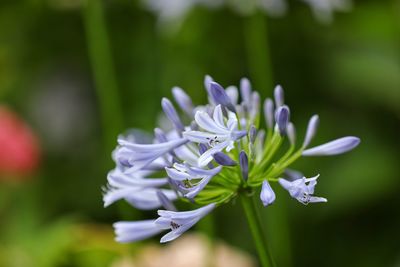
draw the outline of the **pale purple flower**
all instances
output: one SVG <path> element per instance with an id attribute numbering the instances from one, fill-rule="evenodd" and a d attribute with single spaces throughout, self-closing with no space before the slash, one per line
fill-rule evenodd
<path id="1" fill-rule="evenodd" d="M 163 186 L 167 184 L 167 178 L 149 178 L 147 177 L 153 173 L 149 171 L 140 170 L 133 173 L 127 173 L 118 168 L 114 168 L 116 169 L 110 171 L 107 176 L 108 185 L 112 187 L 134 186 L 139 187 L 158 187 Z"/>
<path id="2" fill-rule="evenodd" d="M 292 181 L 289 181 L 281 178 L 278 180 L 281 186 L 288 191 L 291 196 L 296 199 L 303 204 L 307 205 L 309 203 L 323 202 L 327 202 L 327 198 L 318 197 L 314 196 L 314 188 L 317 183 L 317 179 L 319 176 L 320 175 L 310 178 L 303 177 L 303 178 Z"/>
<path id="3" fill-rule="evenodd" d="M 160 189 L 160 187 L 166 185 L 168 182 L 168 178 L 145 178 L 145 175 L 149 175 L 149 172 L 139 171 L 127 175 L 117 168 L 111 171 L 108 175 L 108 185 L 103 196 L 104 206 L 106 207 L 119 200 L 124 199 L 133 206 L 139 209 L 148 210 L 158 208 L 163 205 L 157 195 L 157 191 L 161 191 L 170 201 L 177 200 L 177 195 L 173 190 L 165 189 Z"/>
<path id="4" fill-rule="evenodd" d="M 213 169 L 203 169 L 195 167 L 190 166 L 186 164 L 175 163 L 172 168 L 166 168 L 167 173 L 170 178 L 175 181 L 176 189 L 180 191 L 186 198 L 192 199 L 208 184 L 211 179 L 221 171 L 222 167 L 223 166 L 219 166 Z"/>
<path id="5" fill-rule="evenodd" d="M 246 135 L 246 131 L 238 131 L 237 128 L 238 123 L 236 115 L 232 112 L 228 111 L 228 119 L 225 124 L 221 104 L 215 107 L 213 114 L 213 118 L 212 119 L 208 113 L 201 111 L 196 112 L 195 117 L 196 123 L 205 131 L 194 131 L 190 130 L 183 132 L 183 136 L 192 142 L 209 144 L 210 148 L 199 157 L 198 162 L 198 166 L 205 166 L 214 159 L 212 156 L 216 153 L 226 149 L 228 152 L 234 148 L 234 142 Z"/>
<path id="6" fill-rule="evenodd" d="M 115 189 L 108 189 L 107 193 L 104 196 L 104 202 L 106 207 L 118 200 L 124 199 L 135 208 L 143 210 L 150 210 L 158 208 L 162 206 L 160 200 L 157 195 L 157 189 L 155 188 L 126 187 L 125 188 Z M 163 189 L 162 192 L 169 198 L 174 200 L 177 198 L 176 193 L 172 190 Z"/>
<path id="7" fill-rule="evenodd" d="M 274 202 L 276 197 L 274 192 L 271 187 L 268 181 L 266 180 L 264 180 L 261 191 L 260 196 L 260 198 L 264 206 L 266 206 L 270 205 Z"/>
<path id="8" fill-rule="evenodd" d="M 177 104 L 190 120 L 184 125 L 172 103 L 166 97 L 162 101 L 162 107 L 166 115 L 165 120 L 169 119 L 176 128 L 171 130 L 170 123 L 154 130 L 154 136 L 145 135 L 146 142 L 132 134 L 118 138 L 119 145 L 112 154 L 117 167 L 107 177 L 108 183 L 104 193 L 104 205 L 107 206 L 122 198 L 136 208 L 147 210 L 163 207 L 167 210 L 159 210 L 159 219 L 134 222 L 119 222 L 114 225 L 117 233 L 117 241 L 122 242 L 138 241 L 157 234 L 166 229 L 172 230 L 161 238 L 161 243 L 173 240 L 189 229 L 216 206 L 225 203 L 243 191 L 251 191 L 262 184 L 260 198 L 264 206 L 271 205 L 275 200 L 276 196 L 269 183 L 278 181 L 292 197 L 304 204 L 316 202 L 327 202 L 325 198 L 314 196 L 314 190 L 318 177 L 306 178 L 300 173 L 286 168 L 301 156 L 332 155 L 346 152 L 357 146 L 360 141 L 357 137 L 344 137 L 310 149 L 306 149 L 316 133 L 319 118 L 315 114 L 309 121 L 303 144 L 295 150 L 296 134 L 295 128 L 290 119 L 290 111 L 288 106 L 284 104 L 284 93 L 282 87 L 276 86 L 274 93 L 274 101 L 268 98 L 264 103 L 264 111 L 268 132 L 261 128 L 259 124 L 261 99 L 259 93 L 252 90 L 250 83 L 245 77 L 240 83 L 240 95 L 237 87 L 231 85 L 225 89 L 210 77 L 206 76 L 204 84 L 209 96 L 209 103 L 194 107 L 191 99 L 181 88 L 173 87 L 172 93 Z M 181 212 L 177 212 L 173 202 L 179 198 L 187 198 L 191 203 L 209 204 L 196 210 Z M 283 140 L 279 135 L 288 137 L 290 147 L 284 152 Z M 162 178 L 152 178 L 156 172 Z M 286 178 L 280 178 L 283 171 Z"/>
<path id="9" fill-rule="evenodd" d="M 131 172 L 133 172 L 144 168 L 160 157 L 169 152 L 188 142 L 188 140 L 184 138 L 180 138 L 166 142 L 155 144 L 138 144 L 127 141 L 123 139 L 119 139 L 118 142 L 120 146 L 116 149 L 115 153 L 115 158 L 117 162 L 130 169 Z"/>
<path id="10" fill-rule="evenodd" d="M 355 148 L 360 143 L 360 139 L 358 137 L 348 136 L 331 141 L 322 145 L 305 150 L 302 153 L 303 156 L 325 156 L 341 154 L 349 151 Z"/>
<path id="11" fill-rule="evenodd" d="M 160 241 L 162 243 L 168 242 L 173 240 L 177 238 L 189 229 L 201 219 L 204 217 L 215 208 L 215 204 L 212 203 L 208 205 L 195 210 L 182 212 L 178 212 L 162 210 L 158 211 L 159 218 L 154 222 L 158 227 L 162 229 L 170 229 L 171 231 L 162 237 Z"/>
<path id="12" fill-rule="evenodd" d="M 168 229 L 172 230 L 162 237 L 160 241 L 162 243 L 171 241 L 177 238 L 204 217 L 215 208 L 215 204 L 213 203 L 195 210 L 182 212 L 166 210 L 158 210 L 159 219 L 153 220 L 148 220 L 128 222 L 121 221 L 113 224 L 116 235 L 116 241 L 121 243 L 136 242 L 156 235 Z"/>

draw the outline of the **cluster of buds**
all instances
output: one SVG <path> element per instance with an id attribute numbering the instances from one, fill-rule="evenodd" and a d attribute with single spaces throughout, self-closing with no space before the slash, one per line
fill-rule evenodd
<path id="1" fill-rule="evenodd" d="M 189 96 L 179 87 L 172 88 L 172 94 L 182 113 L 178 112 L 171 101 L 166 98 L 162 98 L 162 108 L 172 127 L 168 130 L 156 128 L 151 143 L 142 143 L 143 138 L 136 133 L 129 134 L 118 139 L 119 144 L 112 154 L 117 167 L 108 174 L 108 185 L 105 189 L 104 199 L 105 207 L 123 198 L 135 208 L 146 210 L 165 208 L 158 211 L 158 218 L 143 221 L 127 222 L 118 222 L 114 224 L 118 242 L 129 242 L 141 240 L 160 233 L 166 230 L 171 230 L 161 238 L 161 242 L 168 242 L 180 236 L 216 207 L 228 202 L 242 193 L 254 192 L 256 188 L 261 187 L 260 199 L 265 207 L 275 202 L 276 196 L 270 184 L 277 183 L 287 190 L 290 196 L 303 204 L 328 201 L 324 198 L 315 196 L 314 191 L 318 176 L 306 178 L 299 172 L 287 168 L 300 157 L 337 155 L 353 149 L 360 143 L 359 138 L 350 136 L 337 139 L 316 147 L 308 148 L 317 130 L 319 119 L 317 115 L 311 117 L 302 143 L 297 145 L 294 125 L 290 119 L 290 109 L 284 102 L 284 95 L 282 87 L 278 85 L 274 91 L 274 100 L 267 98 L 262 105 L 259 93 L 252 90 L 250 83 L 245 77 L 241 80 L 239 89 L 233 85 L 225 88 L 206 75 L 205 86 L 209 100 L 206 105 L 195 106 Z M 186 200 L 201 207 L 190 211 L 177 211 L 174 202 L 178 200 Z M 262 114 L 265 120 L 266 129 L 261 128 Z M 284 140 L 288 140 L 288 146 L 284 146 Z"/>

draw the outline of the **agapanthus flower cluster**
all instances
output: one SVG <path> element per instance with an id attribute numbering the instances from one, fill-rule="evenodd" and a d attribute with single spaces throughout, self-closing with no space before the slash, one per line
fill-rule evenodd
<path id="1" fill-rule="evenodd" d="M 205 87 L 209 100 L 207 104 L 196 106 L 188 95 L 179 87 L 172 88 L 172 95 L 175 100 L 175 105 L 168 98 L 163 98 L 161 106 L 172 127 L 172 130 L 155 129 L 152 143 L 144 143 L 135 133 L 119 137 L 118 145 L 113 154 L 117 167 L 108 174 L 108 185 L 105 190 L 104 199 L 105 207 L 122 198 L 137 209 L 148 210 L 158 209 L 158 217 L 149 220 L 130 222 L 118 222 L 114 224 L 118 242 L 138 241 L 169 230 L 161 239 L 161 242 L 168 242 L 178 237 L 214 209 L 230 201 L 241 194 L 247 195 L 255 192 L 261 186 L 260 200 L 265 207 L 275 202 L 276 196 L 270 184 L 277 183 L 289 192 L 290 196 L 303 204 L 326 202 L 326 198 L 315 196 L 314 192 L 318 177 L 305 178 L 300 172 L 289 169 L 290 165 L 301 157 L 337 155 L 355 148 L 360 142 L 359 138 L 350 136 L 337 139 L 315 147 L 309 148 L 311 142 L 316 133 L 320 118 L 316 114 L 310 118 L 303 142 L 296 141 L 295 127 L 290 118 L 291 111 L 284 101 L 283 87 L 277 85 L 274 91 L 274 99 L 266 98 L 263 103 L 258 92 L 252 90 L 249 80 L 243 78 L 240 83 L 240 87 L 231 86 L 224 88 L 210 77 L 206 76 Z M 200 207 L 190 211 L 178 211 L 173 203 L 178 200 L 184 200 Z M 175 106 L 179 107 L 180 113 Z"/>

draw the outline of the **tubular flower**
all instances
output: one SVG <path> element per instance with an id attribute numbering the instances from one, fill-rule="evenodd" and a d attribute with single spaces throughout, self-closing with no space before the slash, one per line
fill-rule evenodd
<path id="1" fill-rule="evenodd" d="M 163 207 L 167 210 L 158 210 L 158 219 L 133 222 L 119 222 L 114 225 L 117 236 L 116 240 L 120 242 L 129 242 L 138 241 L 158 234 L 167 229 L 172 230 L 161 238 L 161 242 L 167 242 L 175 239 L 194 225 L 215 208 L 228 202 L 243 193 L 250 195 L 261 186 L 260 200 L 264 206 L 272 205 L 276 198 L 273 188 L 278 184 L 288 191 L 291 197 L 304 204 L 328 201 L 324 198 L 313 196 L 318 177 L 307 178 L 299 172 L 289 169 L 290 165 L 302 156 L 326 156 L 344 153 L 356 147 L 360 141 L 357 137 L 344 137 L 312 148 L 308 148 L 317 132 L 319 118 L 316 114 L 310 118 L 303 142 L 296 146 L 296 133 L 294 124 L 290 121 L 291 109 L 285 104 L 283 88 L 279 85 L 275 88 L 274 99 L 265 99 L 263 109 L 266 128 L 261 128 L 260 95 L 252 89 L 248 79 L 241 79 L 239 90 L 234 86 L 224 88 L 207 75 L 204 82 L 209 101 L 206 105 L 196 106 L 190 97 L 180 87 L 173 87 L 172 94 L 180 110 L 176 110 L 173 103 L 166 98 L 162 99 L 162 108 L 173 130 L 169 131 L 155 128 L 153 142 L 143 143 L 129 136 L 119 138 L 117 148 L 112 155 L 117 167 L 108 174 L 108 185 L 105 190 L 103 205 L 107 206 L 118 200 L 123 199 L 138 209 L 149 210 Z M 177 211 L 173 203 L 178 200 L 186 200 L 199 208 L 189 211 Z M 281 154 L 283 143 L 287 140 L 288 150 Z M 156 174 L 159 178 L 151 178 Z"/>
<path id="2" fill-rule="evenodd" d="M 281 178 L 278 180 L 281 186 L 287 190 L 292 197 L 296 199 L 300 202 L 306 205 L 309 203 L 323 202 L 327 202 L 327 199 L 320 197 L 313 196 L 314 192 L 315 185 L 317 184 L 317 179 L 319 175 L 316 176 L 311 178 L 306 178 L 304 177 L 300 179 L 295 180 L 291 182 Z"/>
<path id="3" fill-rule="evenodd" d="M 168 178 L 143 178 L 146 172 L 142 171 L 135 172 L 134 174 L 130 173 L 126 174 L 118 169 L 115 169 L 108 174 L 108 186 L 105 190 L 105 193 L 103 197 L 104 202 L 104 206 L 108 206 L 121 199 L 125 199 L 130 204 L 138 209 L 149 210 L 161 207 L 162 203 L 157 194 L 159 190 L 171 200 L 175 200 L 177 196 L 173 190 L 165 189 L 158 189 L 162 186 L 166 185 L 168 182 Z"/>
<path id="4" fill-rule="evenodd" d="M 207 144 L 210 148 L 199 157 L 198 162 L 199 166 L 206 166 L 213 158 L 212 156 L 216 153 L 226 149 L 227 152 L 231 151 L 234 147 L 235 141 L 246 135 L 246 131 L 237 131 L 238 121 L 235 113 L 227 110 L 228 118 L 226 124 L 224 121 L 224 116 L 222 110 L 222 106 L 220 105 L 215 107 L 212 119 L 208 113 L 199 111 L 195 116 L 195 121 L 203 131 L 191 131 L 193 130 L 185 131 L 183 134 L 187 139 L 193 142 Z"/>

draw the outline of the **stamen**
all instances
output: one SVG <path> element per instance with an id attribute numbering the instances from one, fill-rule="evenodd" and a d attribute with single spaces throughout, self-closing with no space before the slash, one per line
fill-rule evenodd
<path id="1" fill-rule="evenodd" d="M 178 229 L 181 225 L 178 224 L 172 221 L 171 221 L 170 225 L 173 230 Z"/>
<path id="2" fill-rule="evenodd" d="M 212 147 L 220 143 L 220 141 L 219 141 L 217 136 L 214 136 L 214 138 L 208 138 L 210 137 L 205 138 L 208 140 L 208 144 L 211 148 Z"/>
<path id="3" fill-rule="evenodd" d="M 184 179 L 183 184 L 185 187 L 185 188 L 189 188 L 193 187 L 193 186 L 189 180 L 185 180 Z"/>

